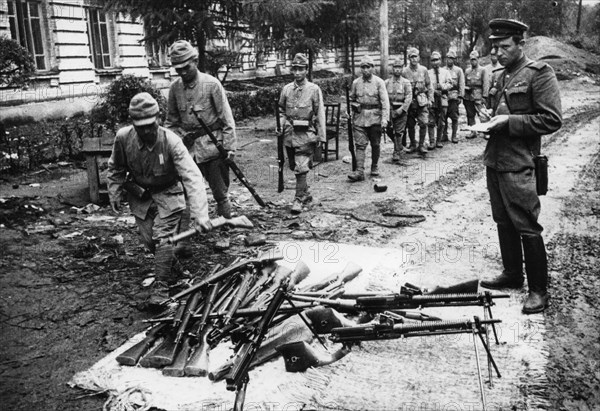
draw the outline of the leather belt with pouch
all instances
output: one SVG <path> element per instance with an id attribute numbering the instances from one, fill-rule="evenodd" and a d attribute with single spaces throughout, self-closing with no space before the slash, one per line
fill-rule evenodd
<path id="1" fill-rule="evenodd" d="M 293 119 L 295 120 L 290 120 L 295 131 L 304 131 L 308 129 L 310 125 L 310 121 L 308 120 L 301 120 Z"/>
<path id="2" fill-rule="evenodd" d="M 130 179 L 123 184 L 123 189 L 135 197 L 141 200 L 146 199 L 152 194 L 156 194 L 169 188 L 176 184 L 179 181 L 177 180 L 172 181 L 166 184 L 154 186 L 146 187 L 141 186 L 132 180 Z"/>

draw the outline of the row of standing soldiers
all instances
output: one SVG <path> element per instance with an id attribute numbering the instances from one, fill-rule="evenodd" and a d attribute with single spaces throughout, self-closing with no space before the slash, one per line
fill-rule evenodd
<path id="1" fill-rule="evenodd" d="M 408 52 L 409 63 L 406 67 L 400 60 L 393 61 L 393 75 L 384 82 L 373 74 L 374 64 L 370 56 L 365 56 L 360 63 L 362 76 L 353 82 L 350 98 L 354 115 L 354 125 L 357 155 L 357 171 L 349 176 L 350 181 L 364 181 L 364 149 L 369 142 L 372 149 L 371 176 L 379 176 L 378 163 L 380 152 L 380 139 L 382 130 L 386 130 L 394 142 L 393 162 L 398 162 L 402 152 L 412 153 L 416 151 L 423 154 L 430 150 L 443 147 L 443 142 L 448 141 L 448 119 L 451 120 L 451 142 L 458 143 L 458 130 L 459 108 L 461 101 L 465 107 L 468 125 L 475 125 L 477 116 L 489 106 L 488 96 L 495 70 L 501 68 L 497 61 L 495 49 L 491 54 L 492 64 L 485 67 L 479 66 L 479 54 L 474 50 L 470 55 L 470 67 L 464 72 L 456 63 L 456 53 L 452 50 L 447 53 L 447 67 L 441 67 L 441 54 L 435 51 L 431 54 L 431 70 L 420 64 L 419 51 L 412 47 Z M 466 138 L 476 138 L 476 133 L 472 132 Z M 416 134 L 417 125 L 419 130 L 418 141 Z"/>

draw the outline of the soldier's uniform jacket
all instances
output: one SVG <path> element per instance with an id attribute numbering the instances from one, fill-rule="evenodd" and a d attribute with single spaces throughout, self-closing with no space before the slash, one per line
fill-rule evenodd
<path id="1" fill-rule="evenodd" d="M 192 218 L 208 220 L 208 208 L 205 188 L 201 174 L 180 137 L 163 127 L 159 127 L 157 139 L 152 147 L 147 146 L 138 136 L 133 126 L 121 128 L 116 135 L 111 156 L 108 163 L 108 191 L 111 199 L 120 198 L 126 178 L 130 178 L 138 185 L 148 190 L 149 194 L 140 199 L 128 192 L 128 200 L 132 214 L 141 219 L 145 219 L 150 206 L 155 202 L 161 217 L 165 218 L 176 212 L 184 210 L 186 206 L 182 182 L 186 189 L 186 193 L 189 199 Z"/>
<path id="2" fill-rule="evenodd" d="M 449 72 L 443 67 L 439 67 L 438 70 L 437 77 L 434 67 L 428 70 L 429 77 L 434 91 L 434 107 L 436 99 L 435 96 L 437 92 L 439 92 L 441 107 L 448 107 L 448 93 L 451 88 L 453 84 L 452 79 Z M 436 84 L 440 84 L 441 88 L 439 90 Z"/>
<path id="3" fill-rule="evenodd" d="M 360 111 L 354 115 L 354 126 L 363 127 L 369 127 L 375 125 L 380 125 L 384 120 L 388 123 L 389 119 L 390 111 L 389 99 L 385 83 L 382 79 L 375 75 L 371 75 L 370 79 L 366 80 L 361 76 L 353 81 L 349 96 L 351 102 L 355 102 L 360 104 Z"/>
<path id="4" fill-rule="evenodd" d="M 413 99 L 418 99 L 419 94 L 428 99 L 430 103 L 433 103 L 433 92 L 432 83 L 429 76 L 427 68 L 419 64 L 414 70 L 410 65 L 402 69 L 402 76 L 409 80 L 411 84 L 413 93 Z M 423 106 L 423 103 L 418 105 Z"/>
<path id="5" fill-rule="evenodd" d="M 401 76 L 397 78 L 393 76 L 384 81 L 389 98 L 392 119 L 397 117 L 401 114 L 400 111 L 401 110 L 407 113 L 409 109 L 412 99 L 412 87 L 410 82 L 405 78 Z"/>
<path id="6" fill-rule="evenodd" d="M 235 124 L 232 112 L 223 87 L 217 79 L 207 74 L 198 71 L 196 81 L 190 85 L 185 85 L 180 77 L 170 85 L 168 100 L 168 110 L 165 126 L 183 137 L 187 132 L 203 130 L 191 110 L 197 111 L 202 119 L 211 130 L 227 151 L 234 151 L 236 147 L 236 141 Z M 205 162 L 219 157 L 219 151 L 206 134 L 195 140 L 190 152 L 197 163 Z"/>
<path id="7" fill-rule="evenodd" d="M 552 133 L 559 129 L 562 124 L 561 102 L 558 83 L 554 72 L 550 66 L 543 62 L 534 62 L 523 56 L 509 72 L 506 68 L 500 72 L 495 83 L 490 91 L 492 95 L 492 106 L 496 110 L 494 115 L 509 114 L 508 127 L 502 132 L 491 134 L 484 153 L 484 164 L 500 172 L 516 172 L 528 168 L 534 168 L 533 156 L 540 154 L 541 135 Z M 502 91 L 505 84 L 509 84 L 503 92 Z"/>
<path id="8" fill-rule="evenodd" d="M 468 67 L 465 72 L 465 92 L 464 99 L 472 101 L 480 101 L 488 96 L 489 85 L 487 73 L 485 69 L 478 65 L 475 69 Z"/>
<path id="9" fill-rule="evenodd" d="M 448 93 L 448 100 L 457 100 L 460 96 L 460 98 L 464 98 L 465 92 L 465 79 L 463 69 L 454 64 L 452 67 L 446 67 L 447 70 L 452 83 L 452 85 Z"/>
<path id="10" fill-rule="evenodd" d="M 294 81 L 284 86 L 280 96 L 279 103 L 283 119 L 284 145 L 288 147 L 300 147 L 308 143 L 325 142 L 326 138 L 325 117 L 325 109 L 321 90 L 319 86 L 305 79 L 303 84 L 299 85 Z M 304 127 L 293 126 L 294 120 L 305 120 L 309 122 L 308 128 Z"/>

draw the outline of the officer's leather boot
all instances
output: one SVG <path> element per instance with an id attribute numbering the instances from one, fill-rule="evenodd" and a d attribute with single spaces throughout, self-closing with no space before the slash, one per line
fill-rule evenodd
<path id="1" fill-rule="evenodd" d="M 427 149 L 425 146 L 425 142 L 427 134 L 427 128 L 425 127 L 420 127 L 419 130 L 419 145 L 418 149 L 420 154 L 425 154 L 427 153 Z"/>
<path id="2" fill-rule="evenodd" d="M 452 127 L 451 142 L 454 143 L 458 143 L 457 135 L 458 127 L 458 121 L 453 121 L 452 123 Z"/>
<path id="3" fill-rule="evenodd" d="M 522 269 L 523 263 L 521 244 L 521 238 L 519 234 L 512 225 L 499 225 L 497 227 L 502 261 L 504 269 L 502 274 L 491 280 L 481 281 L 481 286 L 490 289 L 500 289 L 509 288 L 520 289 L 524 282 Z"/>
<path id="4" fill-rule="evenodd" d="M 348 175 L 348 179 L 352 182 L 363 181 L 365 180 L 364 174 L 365 152 L 365 148 L 356 148 L 356 162 L 357 166 L 356 171 Z"/>
<path id="5" fill-rule="evenodd" d="M 522 240 L 525 259 L 525 265 L 528 282 L 528 296 L 526 299 L 522 310 L 524 314 L 532 314 L 544 311 L 548 304 L 547 284 L 548 282 L 547 257 L 543 239 L 540 235 L 523 235 Z"/>
<path id="6" fill-rule="evenodd" d="M 408 153 L 412 153 L 416 151 L 417 147 L 416 136 L 416 132 L 414 126 L 413 128 L 409 128 L 407 129 L 410 142 L 410 146 L 409 147 L 406 151 Z"/>

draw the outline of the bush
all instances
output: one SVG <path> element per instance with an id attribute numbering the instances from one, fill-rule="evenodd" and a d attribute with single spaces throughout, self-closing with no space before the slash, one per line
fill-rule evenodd
<path id="1" fill-rule="evenodd" d="M 147 92 L 157 100 L 160 109 L 159 116 L 162 121 L 166 116 L 167 105 L 166 100 L 158 89 L 147 80 L 133 75 L 125 75 L 110 83 L 103 94 L 101 102 L 96 106 L 92 112 L 92 118 L 94 122 L 106 124 L 109 128 L 114 129 L 118 123 L 122 123 L 128 121 L 129 116 L 128 109 L 131 99 L 137 94 L 141 92 Z"/>
<path id="2" fill-rule="evenodd" d="M 34 60 L 29 52 L 15 41 L 4 36 L 0 36 L 0 85 L 8 87 L 22 87 L 28 84 L 31 76 L 35 74 L 36 70 Z"/>

